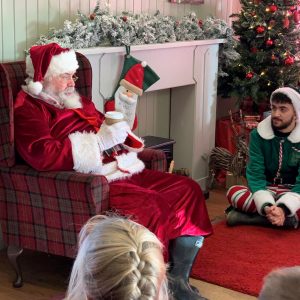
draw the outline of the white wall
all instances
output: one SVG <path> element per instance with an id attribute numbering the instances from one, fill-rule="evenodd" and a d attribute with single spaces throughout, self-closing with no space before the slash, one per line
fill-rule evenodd
<path id="1" fill-rule="evenodd" d="M 66 19 L 75 20 L 77 10 L 87 14 L 91 12 L 95 6 L 97 0 L 0 0 L 0 61 L 4 61 L 22 59 L 24 55 L 23 51 L 34 43 L 41 34 L 45 34 L 52 27 L 59 28 Z M 165 15 L 183 16 L 190 11 L 195 11 L 199 17 L 204 18 L 210 15 L 229 21 L 229 16 L 238 6 L 239 0 L 205 0 L 203 5 L 177 4 L 172 4 L 167 0 L 108 0 L 110 7 L 112 13 L 120 13 L 125 10 L 131 11 L 135 13 L 153 13 L 158 10 Z M 101 6 L 105 5 L 105 1 L 101 1 Z"/>

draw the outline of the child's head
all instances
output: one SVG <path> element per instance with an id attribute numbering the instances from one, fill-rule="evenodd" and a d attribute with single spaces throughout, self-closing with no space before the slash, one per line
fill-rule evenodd
<path id="1" fill-rule="evenodd" d="M 124 218 L 98 215 L 92 218 L 85 224 L 80 233 L 78 254 L 73 267 L 66 299 L 70 300 L 83 299 L 95 300 L 102 299 L 116 300 L 153 299 L 168 299 L 167 291 L 166 268 L 163 258 L 162 251 L 162 245 L 155 235 L 143 226 Z"/>

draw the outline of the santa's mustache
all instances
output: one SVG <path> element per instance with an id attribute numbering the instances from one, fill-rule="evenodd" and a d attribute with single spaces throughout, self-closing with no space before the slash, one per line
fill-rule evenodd
<path id="1" fill-rule="evenodd" d="M 73 87 L 69 87 L 67 88 L 62 92 L 65 94 L 70 94 L 75 92 L 75 88 Z"/>

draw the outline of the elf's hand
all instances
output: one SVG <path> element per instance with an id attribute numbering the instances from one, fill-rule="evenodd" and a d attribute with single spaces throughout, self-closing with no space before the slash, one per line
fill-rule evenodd
<path id="1" fill-rule="evenodd" d="M 283 226 L 285 219 L 285 215 L 284 210 L 280 207 L 274 205 L 269 207 L 268 208 L 267 206 L 265 210 L 267 219 L 274 225 L 279 226 Z"/>
<path id="2" fill-rule="evenodd" d="M 104 122 L 97 133 L 98 139 L 98 143 L 101 151 L 103 151 L 109 149 L 118 144 L 123 144 L 130 130 L 130 129 L 126 121 L 122 121 L 111 125 L 108 125 Z"/>

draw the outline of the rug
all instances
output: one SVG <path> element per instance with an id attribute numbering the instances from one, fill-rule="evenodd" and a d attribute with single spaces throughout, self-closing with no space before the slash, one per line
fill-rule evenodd
<path id="1" fill-rule="evenodd" d="M 254 296 L 258 295 L 263 283 L 263 279 L 270 271 L 279 267 L 284 267 L 300 265 L 300 231 L 293 229 L 268 228 L 255 226 L 244 226 L 228 227 L 223 221 L 214 226 L 214 234 L 206 239 L 203 247 L 199 253 L 192 271 L 191 277 Z"/>

